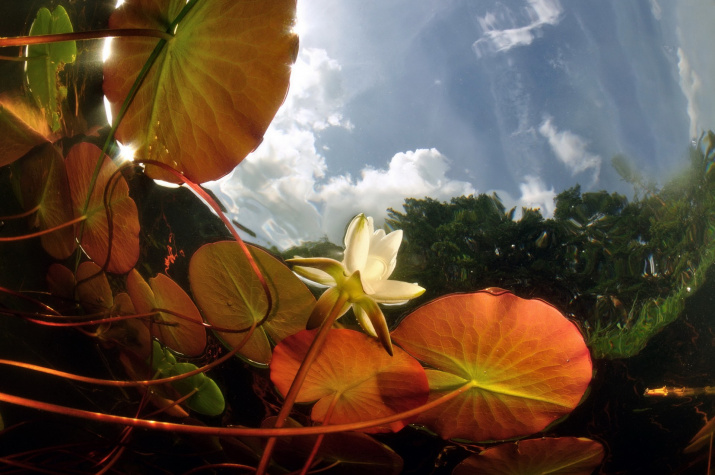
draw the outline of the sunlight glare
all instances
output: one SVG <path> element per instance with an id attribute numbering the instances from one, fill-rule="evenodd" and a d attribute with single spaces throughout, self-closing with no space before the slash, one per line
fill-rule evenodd
<path id="1" fill-rule="evenodd" d="M 113 38 L 105 38 L 103 47 L 102 52 L 102 62 L 106 62 L 109 58 L 111 54 L 111 46 Z"/>
<path id="2" fill-rule="evenodd" d="M 120 163 L 130 162 L 134 161 L 136 149 L 130 145 L 125 145 L 117 141 L 117 144 L 120 150 L 117 158 Z"/>
<path id="3" fill-rule="evenodd" d="M 306 15 L 304 9 L 302 6 L 303 2 L 298 2 L 296 11 L 296 15 L 295 22 L 291 29 L 291 31 L 301 37 L 304 35 L 308 28 L 307 29 Z"/>
<path id="4" fill-rule="evenodd" d="M 103 96 L 103 98 L 105 110 L 106 117 L 109 125 L 112 125 L 112 121 L 113 119 L 110 102 L 106 96 Z"/>
<path id="5" fill-rule="evenodd" d="M 178 188 L 182 185 L 165 181 L 156 179 L 155 179 L 153 180 L 156 185 L 168 188 Z"/>

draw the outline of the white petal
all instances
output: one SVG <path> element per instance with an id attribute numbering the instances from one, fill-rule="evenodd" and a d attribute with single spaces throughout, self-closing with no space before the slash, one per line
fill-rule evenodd
<path id="1" fill-rule="evenodd" d="M 366 218 L 363 213 L 353 219 L 348 227 L 345 238 L 345 248 L 343 264 L 346 268 L 349 274 L 357 270 L 363 270 L 368 256 L 370 244 L 370 238 L 372 234 L 372 223 L 371 218 Z"/>
<path id="2" fill-rule="evenodd" d="M 360 276 L 366 281 L 374 281 L 385 280 L 389 275 L 388 271 L 391 265 L 389 261 L 384 260 L 381 255 L 374 255 L 371 253 L 367 258 L 363 269 Z"/>
<path id="3" fill-rule="evenodd" d="M 380 230 L 373 235 L 371 241 L 369 255 L 364 270 L 363 276 L 371 280 L 383 280 L 388 278 L 394 269 L 396 264 L 396 257 L 402 240 L 403 234 L 401 230 L 395 231 L 385 236 L 384 231 Z M 380 231 L 382 236 L 380 237 Z"/>
<path id="4" fill-rule="evenodd" d="M 370 282 L 370 286 L 374 292 L 370 296 L 376 301 L 380 303 L 393 303 L 391 304 L 403 303 L 422 294 L 426 290 L 416 284 L 392 280 L 377 281 Z"/>

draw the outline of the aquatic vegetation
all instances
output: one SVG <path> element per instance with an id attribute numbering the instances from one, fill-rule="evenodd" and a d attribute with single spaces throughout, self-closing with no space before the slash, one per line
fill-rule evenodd
<path id="1" fill-rule="evenodd" d="M 531 466 L 578 465 L 569 454 L 584 452 L 579 470 L 593 470 L 603 459 L 601 444 L 577 437 L 524 438 L 548 434 L 587 400 L 593 374 L 591 356 L 628 356 L 679 313 L 681 294 L 696 287 L 710 261 L 710 202 L 685 186 L 649 192 L 634 206 L 618 195 L 562 192 L 554 222 L 529 209 L 517 223 L 494 196 L 455 198 L 452 209 L 431 200 L 408 200 L 404 214 L 393 211 L 389 234 L 362 213 L 349 222 L 342 257 L 329 254 L 282 258 L 242 240 L 218 203 L 200 184 L 228 175 L 258 144 L 286 94 L 299 40 L 293 31 L 295 0 L 212 0 L 127 1 L 106 19 L 109 30 L 75 32 L 75 11 L 40 9 L 27 37 L 0 38 L 0 47 L 28 46 L 27 71 L 18 72 L 30 88 L 13 99 L 0 99 L 0 222 L 0 307 L 3 342 L 0 366 L 11 375 L 0 386 L 4 427 L 0 433 L 0 464 L 24 470 L 80 472 L 150 470 L 159 462 L 164 470 L 241 469 L 261 474 L 318 471 L 338 474 L 368 468 L 373 473 L 399 473 L 410 460 L 393 437 L 424 437 L 455 454 L 456 474 L 512 453 L 517 446 Z M 111 37 L 113 50 L 95 87 L 105 92 L 113 114 L 112 124 L 87 123 L 82 111 L 101 105 L 73 82 L 87 58 L 82 42 Z M 596 314 L 578 320 L 562 313 L 576 290 L 592 292 L 576 304 Z M 674 222 L 683 223 L 687 200 L 702 203 L 704 213 L 684 227 L 684 237 L 673 234 Z M 45 434 L 46 424 L 58 424 L 69 442 L 16 437 L 17 433 Z M 533 293 L 562 281 L 553 299 L 523 298 L 510 291 L 531 287 Z M 680 282 L 675 293 L 649 292 L 638 284 L 643 277 L 664 287 Z M 696 166 L 710 167 L 712 147 L 693 151 Z M 153 178 L 184 185 L 161 196 Z M 381 304 L 401 305 L 399 324 L 384 314 Z M 299 277 L 327 287 L 317 300 Z M 134 149 L 134 161 L 121 163 L 120 145 Z M 671 238 L 685 261 L 672 261 L 671 243 L 662 240 Z M 710 193 L 712 176 L 705 175 L 702 194 Z M 622 292 L 611 291 L 614 280 L 628 284 Z M 424 451 L 433 466 L 442 455 Z M 531 262 L 533 274 L 514 264 Z M 357 324 L 344 317 L 351 308 Z M 408 245 L 398 255 L 404 233 Z M 662 228 L 642 226 L 651 219 Z M 14 445 L 29 439 L 37 446 Z"/>
<path id="2" fill-rule="evenodd" d="M 538 211 L 524 209 L 520 220 L 514 220 L 515 208 L 507 211 L 496 194 L 454 198 L 449 204 L 429 199 L 407 199 L 404 212 L 391 210 L 390 226 L 402 229 L 409 237 L 398 261 L 398 278 L 409 280 L 419 276 L 430 297 L 449 292 L 497 286 L 522 294 L 546 298 L 568 314 L 578 318 L 596 358 L 625 358 L 638 354 L 652 337 L 679 317 L 687 299 L 701 286 L 715 257 L 712 224 L 715 220 L 715 187 L 712 170 L 715 136 L 709 133 L 690 149 L 690 166 L 660 189 L 643 184 L 645 180 L 626 167 L 625 159 L 617 157 L 618 170 L 640 193 L 631 203 L 625 196 L 604 191 L 583 193 L 578 185 L 557 195 L 554 218 L 545 219 Z"/>
<path id="3" fill-rule="evenodd" d="M 316 328 L 324 323 L 325 318 L 330 314 L 330 309 L 335 308 L 334 319 L 341 318 L 351 307 L 361 327 L 370 334 L 379 338 L 388 353 L 393 354 L 387 323 L 377 303 L 402 304 L 421 295 L 425 291 L 420 285 L 388 279 L 395 268 L 398 250 L 402 240 L 402 230 L 397 230 L 386 235 L 383 229 L 374 230 L 373 219 L 360 214 L 353 219 L 349 225 L 344 239 L 345 245 L 344 258 L 342 262 L 327 258 L 295 258 L 287 260 L 297 274 L 318 284 L 330 287 L 320 298 L 308 322 L 308 328 Z"/>
<path id="4" fill-rule="evenodd" d="M 605 454 L 602 446 L 593 440 L 582 438 L 544 438 L 526 440 L 519 442 L 499 445 L 487 449 L 476 455 L 470 457 L 458 465 L 453 473 L 457 475 L 465 475 L 473 473 L 487 474 L 510 474 L 517 475 L 550 473 L 556 474 L 589 475 L 599 466 Z"/>

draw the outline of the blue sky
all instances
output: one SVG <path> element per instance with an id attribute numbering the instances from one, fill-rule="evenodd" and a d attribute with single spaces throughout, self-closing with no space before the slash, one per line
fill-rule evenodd
<path id="1" fill-rule="evenodd" d="M 713 61 L 708 54 L 715 4 L 706 0 L 604 0 L 597 2 L 586 0 L 364 0 L 358 1 L 298 0 L 301 47 L 286 101 L 267 133 L 263 144 L 228 177 L 215 185 L 238 221 L 257 232 L 260 242 L 283 248 L 325 235 L 339 243 L 349 218 L 362 211 L 381 222 L 388 207 L 400 208 L 405 197 L 447 199 L 464 194 L 496 191 L 507 206 L 538 206 L 547 217 L 553 212 L 554 195 L 579 182 L 584 190 L 630 191 L 609 166 L 613 154 L 625 154 L 644 174 L 662 181 L 684 164 L 687 144 L 703 130 L 715 127 L 715 106 L 706 91 L 712 91 Z"/>

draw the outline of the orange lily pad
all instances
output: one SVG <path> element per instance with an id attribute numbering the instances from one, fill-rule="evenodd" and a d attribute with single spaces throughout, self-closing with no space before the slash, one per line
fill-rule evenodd
<path id="1" fill-rule="evenodd" d="M 418 416 L 415 422 L 429 427 L 445 438 L 459 438 L 477 441 L 502 440 L 525 436 L 542 430 L 552 422 L 568 414 L 579 404 L 592 378 L 592 366 L 589 351 L 577 327 L 552 306 L 541 300 L 525 300 L 499 288 L 479 292 L 448 295 L 426 304 L 406 317 L 392 334 L 393 341 L 432 369 L 427 370 L 430 387 L 430 401 L 467 385 L 468 390 L 447 402 Z"/>
<path id="2" fill-rule="evenodd" d="M 204 245 L 195 252 L 190 261 L 189 274 L 191 289 L 197 304 L 210 324 L 225 329 L 248 329 L 254 322 L 260 323 L 268 309 L 268 304 L 264 289 L 239 244 L 233 241 L 224 241 Z M 288 336 L 303 330 L 315 303 L 315 298 L 307 287 L 280 261 L 262 249 L 248 245 L 250 250 L 268 284 L 272 302 L 271 312 L 263 323 L 255 329 L 251 337 L 239 351 L 240 355 L 258 364 L 269 364 L 271 357 L 271 341 L 276 343 Z M 235 347 L 243 341 L 246 333 L 232 333 L 217 331 L 215 332 L 228 347 Z"/>
<path id="3" fill-rule="evenodd" d="M 23 156 L 36 146 L 50 141 L 55 138 L 50 130 L 49 126 L 41 111 L 35 108 L 22 99 L 3 96 L 0 100 L 0 135 L 3 139 L 0 143 L 0 167 L 11 163 Z"/>
<path id="4" fill-rule="evenodd" d="M 23 205 L 26 210 L 39 206 L 38 210 L 33 216 L 33 225 L 42 230 L 50 229 L 74 219 L 73 211 L 70 198 L 70 191 L 64 161 L 58 150 L 48 143 L 44 146 L 34 150 L 21 161 L 16 164 L 20 166 L 20 183 Z M 67 226 L 40 237 L 43 248 L 53 257 L 57 259 L 64 259 L 70 256 L 76 248 L 75 233 L 75 226 Z"/>
<path id="5" fill-rule="evenodd" d="M 459 464 L 453 471 L 453 475 L 469 475 L 477 473 L 487 475 L 539 475 L 543 474 L 566 475 L 590 475 L 601 464 L 604 457 L 604 448 L 600 443 L 586 438 L 564 437 L 562 438 L 546 438 L 525 440 L 513 443 L 508 443 L 489 448 L 476 455 L 471 456 Z"/>
<path id="6" fill-rule="evenodd" d="M 165 309 L 187 318 L 182 318 L 171 313 L 159 312 L 157 317 L 153 317 L 150 327 L 152 336 L 171 349 L 177 352 L 191 357 L 200 356 L 206 347 L 207 339 L 201 315 L 191 299 L 182 288 L 166 275 L 160 274 L 146 282 L 134 268 L 129 274 L 127 280 L 127 291 L 135 308 L 138 313 L 149 313 L 157 309 Z"/>
<path id="7" fill-rule="evenodd" d="M 139 256 L 139 233 L 140 229 L 136 204 L 129 194 L 128 185 L 122 176 L 113 176 L 118 169 L 108 156 L 102 156 L 101 151 L 96 145 L 82 142 L 72 147 L 65 160 L 72 201 L 76 216 L 87 216 L 81 238 L 81 245 L 85 252 L 101 267 L 105 267 L 108 272 L 123 274 L 134 268 Z M 85 206 L 96 163 L 100 156 L 103 161 L 86 210 Z M 112 220 L 112 233 L 110 238 L 109 231 L 109 223 L 104 201 L 105 188 L 111 186 L 108 202 Z"/>
<path id="8" fill-rule="evenodd" d="M 75 282 L 75 277 L 71 270 L 63 265 L 58 263 L 52 263 L 48 269 L 46 276 L 48 287 L 52 295 L 69 301 L 74 300 Z"/>
<path id="9" fill-rule="evenodd" d="M 418 361 L 401 349 L 395 348 L 394 356 L 389 356 L 378 341 L 361 332 L 345 329 L 331 329 L 320 353 L 311 366 L 306 378 L 296 398 L 297 403 L 316 402 L 312 409 L 311 420 L 325 424 L 341 424 L 364 421 L 385 417 L 409 410 L 422 405 L 427 401 L 428 385 L 424 370 Z M 281 394 L 286 394 L 318 330 L 304 330 L 285 339 L 276 346 L 271 364 L 271 380 Z M 364 432 L 375 432 L 398 431 L 410 421 L 399 421 L 389 425 L 370 428 Z"/>
<path id="10" fill-rule="evenodd" d="M 128 0 L 110 17 L 110 28 L 144 28 L 171 32 L 174 37 L 167 41 L 132 101 L 116 133 L 117 140 L 136 148 L 139 156 L 165 163 L 197 183 L 215 180 L 227 174 L 249 153 L 257 147 L 287 92 L 291 66 L 297 54 L 298 38 L 292 30 L 295 18 L 296 0 L 217 0 L 196 2 L 183 19 L 172 29 L 173 22 L 187 2 L 183 0 Z M 156 38 L 124 38 L 113 42 L 113 53 L 104 66 L 104 91 L 116 116 L 141 70 L 157 43 Z M 150 177 L 175 182 L 175 177 L 149 165 L 146 170 Z"/>

